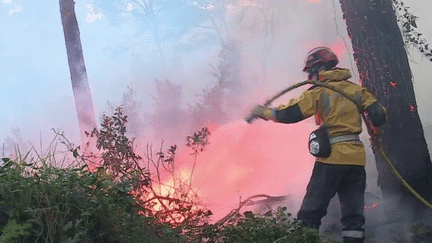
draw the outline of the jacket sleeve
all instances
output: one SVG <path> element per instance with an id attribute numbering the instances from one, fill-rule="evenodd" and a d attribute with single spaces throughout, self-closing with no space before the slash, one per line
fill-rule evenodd
<path id="1" fill-rule="evenodd" d="M 316 108 L 316 102 L 318 95 L 315 89 L 313 90 L 308 90 L 303 92 L 300 97 L 295 99 L 291 99 L 287 105 L 282 105 L 277 108 L 275 113 L 277 122 L 284 123 L 294 123 L 300 121 L 309 117 L 315 114 Z"/>
<path id="2" fill-rule="evenodd" d="M 371 105 L 366 108 L 367 113 L 368 111 L 368 116 L 371 121 L 373 126 L 377 127 L 381 126 L 387 121 L 387 117 L 385 108 L 377 101 Z"/>
<path id="3" fill-rule="evenodd" d="M 363 87 L 361 97 L 362 97 L 361 101 L 362 103 L 363 109 L 367 111 L 369 119 L 371 120 L 373 126 L 378 127 L 383 125 L 387 120 L 386 110 L 376 99 L 372 94 L 365 89 Z"/>

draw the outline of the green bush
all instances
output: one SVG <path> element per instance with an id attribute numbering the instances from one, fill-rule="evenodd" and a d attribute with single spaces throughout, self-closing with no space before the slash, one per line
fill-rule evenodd
<path id="1" fill-rule="evenodd" d="M 257 243 L 316 243 L 321 242 L 317 234 L 301 225 L 301 222 L 291 217 L 291 215 L 286 213 L 286 208 L 280 207 L 275 211 L 270 211 L 263 215 L 255 214 L 253 212 L 247 211 L 242 214 L 238 213 L 222 225 L 209 225 L 202 227 L 200 232 L 198 235 L 203 242 L 216 243 L 216 242 L 235 243 L 248 243 L 252 242 Z"/>
<path id="2" fill-rule="evenodd" d="M 17 224 L 15 220 L 13 219 L 8 221 L 7 225 L 3 228 L 1 237 L 0 238 L 0 243 L 4 243 L 21 242 L 18 240 L 20 240 L 26 237 L 30 234 L 29 229 L 31 225 L 27 223 L 23 224 Z"/>
<path id="3" fill-rule="evenodd" d="M 180 231 L 159 223 L 156 219 L 143 216 L 145 209 L 139 207 L 133 195 L 130 195 L 131 181 L 124 181 L 114 182 L 97 172 L 90 172 L 86 170 L 86 166 L 79 168 L 57 168 L 50 166 L 37 167 L 33 164 L 12 161 L 8 159 L 2 159 L 5 163 L 0 169 L 0 229 L 3 233 L 0 237 L 0 242 L 118 242 L 184 242 L 184 237 L 180 235 Z"/>

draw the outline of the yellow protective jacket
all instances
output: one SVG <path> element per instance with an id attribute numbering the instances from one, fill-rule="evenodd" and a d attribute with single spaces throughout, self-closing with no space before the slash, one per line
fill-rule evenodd
<path id="1" fill-rule="evenodd" d="M 275 112 L 280 112 L 290 108 L 295 107 L 300 109 L 301 115 L 298 120 L 304 119 L 314 115 L 316 123 L 325 127 L 330 138 L 342 135 L 353 134 L 360 134 L 362 131 L 362 125 L 361 116 L 356 105 L 351 101 L 334 91 L 324 87 L 318 86 L 314 86 L 303 92 L 300 97 L 290 100 L 288 105 L 282 105 L 277 108 Z M 321 80 L 342 90 L 359 101 L 363 109 L 366 109 L 377 101 L 375 97 L 363 87 L 354 83 L 347 81 L 351 76 L 349 69 L 335 68 L 334 69 L 322 71 L 319 74 Z M 351 165 L 360 165 L 364 166 L 366 162 L 366 157 L 364 147 L 361 142 L 356 141 L 352 142 L 340 142 L 332 145 L 332 151 L 329 157 L 325 158 L 317 158 L 317 161 L 328 164 Z"/>

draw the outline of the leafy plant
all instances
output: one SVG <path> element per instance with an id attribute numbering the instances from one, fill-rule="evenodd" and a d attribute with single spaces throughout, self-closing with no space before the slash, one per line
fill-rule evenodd
<path id="1" fill-rule="evenodd" d="M 97 138 L 97 148 L 101 152 L 100 161 L 101 166 L 98 170 L 98 174 L 119 183 L 130 183 L 131 188 L 124 188 L 124 191 L 134 195 L 136 201 L 143 210 L 142 215 L 153 218 L 160 223 L 168 223 L 171 227 L 176 228 L 205 221 L 204 207 L 200 206 L 196 194 L 191 188 L 191 184 L 176 176 L 174 169 L 174 161 L 177 145 L 171 146 L 165 153 L 161 148 L 154 159 L 151 147 L 147 146 L 147 152 L 144 156 L 147 161 L 147 168 L 144 167 L 145 161 L 134 150 L 133 140 L 129 139 L 126 135 L 126 128 L 127 118 L 121 107 L 116 108 L 113 116 L 103 116 L 100 130 L 95 130 L 88 136 L 93 136 Z M 199 141 L 190 142 L 193 148 L 201 148 L 206 145 L 203 140 L 209 135 L 208 130 L 204 129 L 207 133 L 200 132 L 194 135 L 199 136 Z M 171 185 L 162 183 L 160 175 L 162 171 L 169 173 L 175 183 Z M 152 178 L 148 169 L 152 164 L 156 174 L 156 178 Z M 161 187 L 168 188 L 162 192 Z"/>
<path id="2" fill-rule="evenodd" d="M 15 222 L 17 221 L 13 219 L 8 221 L 7 225 L 3 228 L 2 233 L 0 237 L 0 243 L 4 243 L 21 242 L 27 237 L 30 235 L 29 228 L 30 230 L 31 226 L 29 223 L 25 223 L 21 224 Z"/>
<path id="3" fill-rule="evenodd" d="M 0 242 L 100 242 L 184 242 L 184 237 L 180 235 L 179 231 L 166 224 L 162 224 L 154 218 L 146 216 L 146 208 L 141 207 L 132 193 L 133 181 L 126 179 L 117 181 L 101 172 L 89 172 L 86 165 L 72 166 L 61 168 L 53 166 L 55 157 L 51 156 L 50 158 L 39 158 L 45 162 L 35 161 L 28 163 L 24 160 L 13 161 L 7 158 L 3 159 L 4 163 L 0 168 L 0 229 L 2 233 L 0 237 Z M 26 156 L 16 156 L 20 158 L 29 158 Z"/>
<path id="4" fill-rule="evenodd" d="M 302 242 L 307 243 L 311 243 L 320 242 L 319 238 L 316 233 L 302 226 L 301 222 L 291 217 L 291 215 L 286 213 L 286 207 L 280 207 L 276 210 L 270 211 L 263 215 L 256 214 L 250 211 L 247 211 L 242 214 L 237 212 L 227 221 L 221 225 L 216 224 L 203 227 L 201 236 L 204 242 L 212 242 L 210 243 L 222 242 L 231 243 L 229 242 L 243 243 L 241 242 L 272 243 L 276 242 L 283 243 L 298 243 Z"/>
<path id="5" fill-rule="evenodd" d="M 422 37 L 422 33 L 417 30 L 417 25 L 416 21 L 418 17 L 414 15 L 409 11 L 409 7 L 404 4 L 402 0 L 392 0 L 394 7 L 397 12 L 397 19 L 401 29 L 404 39 L 404 43 L 408 46 L 412 46 L 419 50 L 426 58 L 432 61 L 432 50 L 429 46 L 429 44 L 426 39 Z"/>
<path id="6" fill-rule="evenodd" d="M 114 180 L 119 180 L 123 181 L 128 180 L 132 182 L 134 189 L 141 189 L 149 185 L 150 181 L 150 175 L 148 170 L 138 163 L 143 158 L 134 152 L 134 147 L 133 140 L 130 140 L 126 135 L 126 130 L 127 116 L 124 115 L 122 107 L 120 105 L 114 112 L 113 116 L 109 116 L 103 115 L 101 124 L 102 128 L 100 130 L 94 129 L 90 135 L 91 136 L 97 136 L 97 142 L 96 146 L 102 153 L 101 158 L 102 164 L 102 168 L 112 175 Z"/>

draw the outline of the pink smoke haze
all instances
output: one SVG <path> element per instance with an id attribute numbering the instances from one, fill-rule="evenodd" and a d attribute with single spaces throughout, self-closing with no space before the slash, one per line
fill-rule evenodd
<path id="1" fill-rule="evenodd" d="M 256 121 L 251 125 L 242 120 L 237 120 L 212 130 L 206 150 L 199 154 L 193 175 L 193 182 L 194 188 L 203 199 L 205 203 L 214 214 L 213 220 L 217 220 L 228 214 L 230 210 L 238 207 L 239 200 L 258 194 L 266 194 L 272 196 L 279 196 L 290 195 L 290 200 L 285 204 L 295 214 L 303 197 L 313 166 L 314 160 L 307 150 L 307 139 L 310 132 L 313 128 L 309 120 L 298 124 L 278 124 L 271 121 Z M 190 155 L 191 149 L 187 148 L 179 153 L 178 160 L 181 165 L 178 170 L 189 175 L 193 164 L 193 156 Z"/>
<path id="2" fill-rule="evenodd" d="M 203 201 L 204 205 L 213 212 L 212 222 L 219 220 L 239 205 L 239 201 L 258 194 L 266 194 L 270 196 L 288 196 L 288 199 L 281 204 L 287 207 L 289 212 L 296 215 L 304 195 L 314 164 L 314 157 L 310 155 L 307 146 L 309 134 L 316 128 L 312 118 L 295 124 L 281 124 L 270 121 L 257 120 L 253 123 L 249 124 L 239 117 L 241 112 L 247 114 L 253 108 L 253 104 L 262 103 L 274 94 L 276 87 L 285 88 L 306 78 L 302 75 L 297 81 L 297 76 L 291 77 L 279 69 L 277 65 L 268 65 L 268 77 L 267 81 L 258 80 L 256 85 L 249 85 L 248 95 L 243 96 L 243 102 L 238 108 L 231 112 L 235 114 L 228 123 L 221 125 L 216 123 L 206 124 L 210 131 L 209 143 L 204 151 L 198 155 L 196 164 L 193 170 L 192 186 Z M 186 147 L 177 152 L 176 170 L 183 180 L 188 180 L 194 164 L 194 158 L 191 153 L 193 149 Z M 330 44 L 317 40 L 311 40 L 304 43 L 301 49 L 308 50 L 318 46 L 329 46 L 337 55 L 340 61 L 343 62 L 347 53 L 344 42 L 335 38 Z M 288 94 L 274 102 L 273 107 L 287 103 L 289 99 L 297 96 L 308 87 L 304 86 Z M 253 207 L 244 207 L 243 210 L 253 210 Z M 242 81 L 250 83 L 252 79 L 245 79 Z M 171 178 L 166 178 L 167 182 Z"/>
<path id="3" fill-rule="evenodd" d="M 344 58 L 347 51 L 345 47 L 345 42 L 344 44 L 343 40 L 335 40 L 330 46 L 330 47 L 332 50 L 337 56 L 340 60 L 341 61 L 343 57 Z"/>

